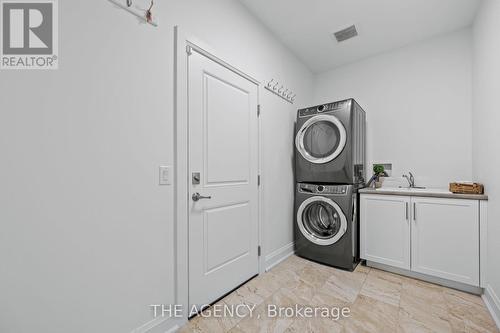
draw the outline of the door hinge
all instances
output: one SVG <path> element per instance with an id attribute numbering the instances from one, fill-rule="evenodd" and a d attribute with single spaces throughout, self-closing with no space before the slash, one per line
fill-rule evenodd
<path id="1" fill-rule="evenodd" d="M 260 258 L 261 254 L 261 246 L 258 246 L 258 255 Z"/>
<path id="2" fill-rule="evenodd" d="M 261 105 L 259 105 L 261 104 L 257 105 L 257 116 L 260 117 L 261 111 Z"/>
<path id="3" fill-rule="evenodd" d="M 261 184 L 261 177 L 259 174 L 257 178 L 259 179 L 257 179 L 258 181 L 258 186 L 262 185 Z"/>
<path id="4" fill-rule="evenodd" d="M 193 54 L 192 53 L 192 47 L 188 45 L 186 47 L 186 53 L 189 55 Z"/>

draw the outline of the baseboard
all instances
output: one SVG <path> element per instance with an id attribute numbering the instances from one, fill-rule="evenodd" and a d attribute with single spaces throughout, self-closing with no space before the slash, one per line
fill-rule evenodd
<path id="1" fill-rule="evenodd" d="M 267 255 L 266 254 L 265 261 L 265 270 L 268 271 L 272 268 L 280 263 L 289 257 L 294 253 L 294 243 L 292 242 L 278 249 Z"/>
<path id="2" fill-rule="evenodd" d="M 483 293 L 483 289 L 479 287 L 469 285 L 462 283 L 441 278 L 407 270 L 395 267 L 388 265 L 370 261 L 367 260 L 366 263 L 367 266 L 401 275 L 425 281 L 443 286 L 454 289 L 460 290 L 469 293 L 474 294 L 479 296 Z"/>
<path id="3" fill-rule="evenodd" d="M 500 299 L 496 294 L 492 287 L 489 284 L 486 288 L 484 293 L 482 297 L 488 309 L 498 328 L 500 329 Z"/>
<path id="4" fill-rule="evenodd" d="M 172 333 L 176 332 L 179 328 L 183 326 L 185 320 L 181 318 L 165 317 L 158 317 L 133 330 L 131 333 Z"/>

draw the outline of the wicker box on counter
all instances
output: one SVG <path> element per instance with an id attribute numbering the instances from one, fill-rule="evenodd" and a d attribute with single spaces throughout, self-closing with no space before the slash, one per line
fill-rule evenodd
<path id="1" fill-rule="evenodd" d="M 456 183 L 450 183 L 450 184 L 449 188 L 450 192 L 460 194 L 484 194 L 484 187 L 482 184 L 476 183 L 458 183 L 454 182 Z"/>

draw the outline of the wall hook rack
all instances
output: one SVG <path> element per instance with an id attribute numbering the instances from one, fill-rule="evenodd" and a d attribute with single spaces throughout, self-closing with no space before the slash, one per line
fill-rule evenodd
<path id="1" fill-rule="evenodd" d="M 140 19 L 146 23 L 150 24 L 156 27 L 158 26 L 158 19 L 151 11 L 151 1 L 140 1 L 144 3 L 143 9 L 141 6 L 134 4 L 138 1 L 128 0 L 108 0 L 108 1 L 121 8 L 132 14 Z"/>
<path id="2" fill-rule="evenodd" d="M 265 89 L 280 97 L 288 102 L 292 104 L 294 104 L 295 99 L 296 95 L 289 89 L 285 87 L 277 81 L 275 79 L 271 79 L 265 86 Z"/>

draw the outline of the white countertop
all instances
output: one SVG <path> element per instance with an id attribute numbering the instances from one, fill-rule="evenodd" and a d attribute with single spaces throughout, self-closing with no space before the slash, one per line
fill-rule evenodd
<path id="1" fill-rule="evenodd" d="M 468 194 L 456 194 L 451 192 L 447 189 L 439 188 L 427 188 L 423 189 L 417 188 L 382 187 L 377 189 L 371 188 L 366 188 L 359 190 L 359 193 L 366 194 L 396 195 L 410 196 L 429 197 L 448 198 L 465 199 L 484 200 L 488 200 L 488 195 Z"/>

